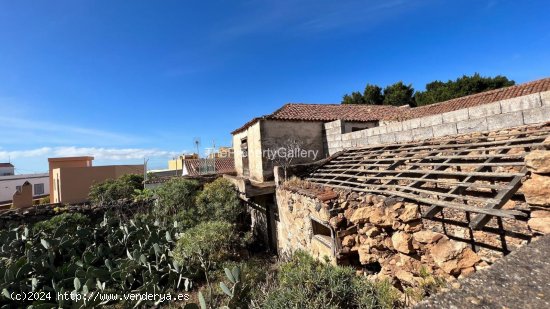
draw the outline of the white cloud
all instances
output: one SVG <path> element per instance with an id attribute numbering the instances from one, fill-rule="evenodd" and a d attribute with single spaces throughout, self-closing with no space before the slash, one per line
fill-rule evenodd
<path id="1" fill-rule="evenodd" d="M 56 157 L 79 156 L 93 156 L 96 160 L 116 161 L 120 161 L 136 159 L 151 158 L 170 158 L 181 153 L 182 152 L 168 151 L 152 148 L 148 149 L 140 148 L 108 148 L 86 147 L 77 147 L 71 146 L 69 147 L 44 147 L 27 150 L 16 150 L 12 151 L 0 150 L 0 160 L 40 157 Z"/>
<path id="2" fill-rule="evenodd" d="M 37 143 L 47 137 L 49 141 L 80 141 L 85 140 L 90 142 L 99 141 L 103 143 L 124 144 L 134 143 L 141 140 L 139 137 L 102 130 L 93 129 L 71 125 L 62 124 L 57 122 L 42 121 L 13 117 L 4 117 L 0 116 L 0 130 L 4 132 L 9 132 L 13 143 Z"/>
<path id="3" fill-rule="evenodd" d="M 22 158 L 38 157 L 47 155 L 52 152 L 52 148 L 48 147 L 43 147 L 39 148 L 30 150 L 24 150 L 6 151 L 0 150 L 0 160 L 4 160 Z"/>
<path id="4" fill-rule="evenodd" d="M 424 1 L 384 0 L 352 0 L 348 1 L 308 0 L 301 1 L 289 0 L 280 0 L 278 1 L 258 1 L 250 2 L 239 16 L 229 20 L 212 35 L 212 39 L 216 42 L 225 42 L 248 35 L 261 34 L 283 30 L 298 35 L 303 34 L 308 35 L 312 33 L 321 32 L 355 25 L 350 29 L 363 31 L 377 23 L 396 16 L 410 8 L 424 5 Z"/>

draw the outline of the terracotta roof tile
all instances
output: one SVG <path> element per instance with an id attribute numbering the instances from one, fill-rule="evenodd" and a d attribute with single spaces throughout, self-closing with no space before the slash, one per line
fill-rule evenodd
<path id="1" fill-rule="evenodd" d="M 387 116 L 387 114 L 400 110 L 400 107 L 390 106 L 366 105 L 321 104 L 290 103 L 285 105 L 271 114 L 255 118 L 245 124 L 231 133 L 234 134 L 243 131 L 261 119 L 285 120 L 294 121 L 320 121 L 325 122 L 337 120 L 342 120 L 364 122 L 380 120 Z"/>
<path id="2" fill-rule="evenodd" d="M 0 163 L 0 167 L 15 167 L 10 163 Z"/>
<path id="3" fill-rule="evenodd" d="M 485 104 L 521 96 L 550 90 L 550 78 L 546 78 L 522 84 L 475 94 L 425 106 L 413 108 L 389 106 L 368 105 L 314 104 L 292 103 L 286 104 L 271 114 L 260 117 L 256 117 L 231 133 L 235 134 L 243 131 L 261 119 L 268 119 L 298 121 L 321 121 L 325 122 L 337 120 L 342 120 L 364 122 L 380 120 L 403 120 L 433 115 Z"/>
<path id="4" fill-rule="evenodd" d="M 384 120 L 403 120 L 428 116 L 454 111 L 461 109 L 490 103 L 517 97 L 550 90 L 550 78 L 546 78 L 526 83 L 517 85 L 488 91 L 445 101 L 429 105 L 408 109 L 404 109 L 401 113 L 390 115 Z"/>
<path id="5" fill-rule="evenodd" d="M 196 176 L 200 175 L 200 169 L 201 163 L 206 161 L 208 162 L 212 162 L 212 160 L 215 160 L 215 169 L 216 174 L 229 174 L 235 172 L 234 158 L 219 158 L 215 159 L 188 159 L 183 161 L 190 176 Z"/>

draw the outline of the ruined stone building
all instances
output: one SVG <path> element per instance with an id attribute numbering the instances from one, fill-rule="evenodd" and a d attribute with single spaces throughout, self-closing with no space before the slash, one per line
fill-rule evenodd
<path id="1" fill-rule="evenodd" d="M 292 233 L 287 235 L 283 232 L 287 225 L 296 223 L 283 222 L 281 205 L 285 204 L 275 192 L 276 184 L 273 166 L 279 166 L 280 179 L 285 179 L 285 170 L 294 170 L 301 165 L 320 160 L 332 159 L 343 151 L 362 148 L 368 153 L 368 147 L 380 145 L 397 145 L 432 140 L 436 144 L 441 142 L 441 138 L 469 133 L 506 132 L 505 129 L 543 123 L 550 120 L 550 78 L 485 92 L 417 108 L 383 106 L 320 104 L 288 104 L 271 114 L 253 119 L 232 133 L 237 176 L 229 177 L 238 187 L 242 197 L 254 210 L 255 226 L 264 236 L 267 242 L 280 253 L 288 249 L 294 249 L 301 246 L 286 246 L 284 240 L 294 241 L 301 237 L 313 239 L 311 228 L 300 230 L 303 235 Z M 317 157 L 295 157 L 290 160 L 269 157 L 270 151 L 278 149 L 296 149 L 317 151 Z M 420 162 L 426 167 L 438 162 Z M 381 162 L 379 168 L 396 168 L 387 166 Z M 421 195 L 420 190 L 408 194 Z M 346 170 L 351 167 L 343 165 L 342 169 Z M 385 188 L 377 193 L 387 193 Z M 487 166 L 497 165 L 489 161 Z M 388 173 L 387 177 L 395 176 Z M 432 175 L 427 177 L 441 177 Z M 457 189 L 455 193 L 463 191 Z"/>
<path id="2" fill-rule="evenodd" d="M 490 264 L 501 256 L 530 241 L 538 235 L 550 232 L 550 138 L 550 78 L 415 108 L 364 106 L 287 104 L 272 114 L 254 119 L 233 132 L 233 139 L 237 176 L 232 178 L 243 198 L 252 208 L 257 228 L 264 229 L 267 241 L 282 255 L 301 249 L 321 259 L 327 258 L 334 263 L 354 266 L 373 278 L 390 278 L 395 285 L 403 287 L 417 285 L 426 273 L 452 277 L 463 276 Z M 301 148 L 319 150 L 317 160 L 298 159 L 290 162 L 271 160 L 262 154 L 261 150 L 287 147 L 289 140 L 299 140 Z"/>
<path id="3" fill-rule="evenodd" d="M 276 196 L 278 220 L 275 224 L 279 254 L 287 254 L 299 249 L 307 251 L 320 259 L 327 258 L 334 263 L 353 266 L 371 278 L 389 278 L 396 286 L 404 288 L 420 284 L 427 273 L 452 278 L 463 276 L 489 265 L 502 256 L 550 230 L 550 78 L 452 100 L 431 106 L 405 110 L 373 128 L 351 132 L 344 132 L 345 121 L 340 120 L 324 124 L 330 158 L 308 165 L 294 166 L 289 169 L 299 177 L 284 181 L 280 167 L 274 168 L 277 180 Z"/>
<path id="4" fill-rule="evenodd" d="M 346 121 L 342 128 L 343 132 L 353 132 L 359 130 L 378 126 L 382 118 L 401 108 L 390 106 L 355 106 L 335 104 L 287 104 L 271 114 L 253 119 L 233 132 L 233 148 L 236 176 L 225 175 L 239 188 L 242 198 L 254 209 L 253 222 L 272 249 L 277 247 L 275 225 L 277 213 L 274 198 L 275 186 L 273 170 L 275 166 L 287 166 L 304 163 L 310 163 L 327 157 L 329 151 L 325 136 L 325 123 L 329 121 L 340 120 Z"/>

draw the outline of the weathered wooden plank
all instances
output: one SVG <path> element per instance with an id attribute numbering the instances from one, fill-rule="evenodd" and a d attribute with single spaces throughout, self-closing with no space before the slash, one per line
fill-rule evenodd
<path id="1" fill-rule="evenodd" d="M 455 186 L 459 186 L 472 189 L 494 189 L 496 190 L 505 189 L 509 186 L 505 185 L 497 185 L 482 183 L 477 183 L 457 182 L 455 181 L 451 182 L 443 180 L 426 178 L 402 177 L 393 176 L 383 177 L 367 176 L 371 179 L 384 180 L 391 180 L 396 179 L 394 180 L 409 181 L 419 181 L 443 185 L 447 185 L 451 187 Z M 362 177 L 367 177 L 366 175 Z"/>
<path id="2" fill-rule="evenodd" d="M 359 188 L 346 186 L 341 184 L 349 184 L 358 185 L 355 183 L 336 180 L 330 180 L 319 178 L 310 178 L 311 181 L 337 188 L 349 189 L 361 192 L 381 194 L 386 196 L 390 194 L 402 197 L 414 201 L 428 205 L 437 205 L 446 208 L 461 210 L 476 213 L 486 214 L 494 216 L 509 218 L 524 217 L 528 216 L 524 213 L 519 211 L 495 209 L 489 209 L 448 202 L 426 198 L 423 198 L 417 195 L 394 191 L 381 190 L 366 188 Z M 340 184 L 330 183 L 332 182 L 342 183 Z"/>
<path id="3" fill-rule="evenodd" d="M 432 218 L 433 217 L 441 210 L 441 208 L 436 206 L 431 206 L 426 212 L 425 216 L 428 218 Z M 459 192 L 457 193 L 463 192 L 463 188 L 458 187 L 451 189 L 450 193 L 452 193 Z M 480 172 L 488 167 L 483 165 L 478 167 L 475 170 L 475 172 Z M 466 182 L 470 182 L 471 181 L 473 177 L 469 176 L 463 180 Z M 486 163 L 490 163 L 496 158 L 489 158 L 484 162 Z"/>
<path id="4" fill-rule="evenodd" d="M 492 202 L 485 207 L 488 209 L 500 209 L 517 191 L 521 187 L 522 183 L 522 177 L 517 175 L 510 183 L 511 188 L 508 190 L 504 190 L 500 191 L 494 199 L 497 201 Z M 479 215 L 474 218 L 470 224 L 470 227 L 474 229 L 478 229 L 485 225 L 492 217 L 485 215 Z M 526 174 L 527 172 L 527 168 L 525 167 L 521 170 Z"/>
<path id="5" fill-rule="evenodd" d="M 369 170 L 357 170 L 352 172 L 363 174 L 397 174 L 416 174 L 425 175 L 423 174 L 432 175 L 455 176 L 461 176 L 466 177 L 470 176 L 474 177 L 493 178 L 512 178 L 516 176 L 523 176 L 519 173 L 488 172 L 455 172 L 447 171 L 425 170 L 408 170 L 404 171 L 388 170 L 379 171 Z M 328 172 L 350 172 L 350 169 L 336 169 L 326 168 L 325 170 Z M 348 174 L 336 173 L 331 173 L 332 176 L 345 177 L 352 177 Z M 320 173 L 316 172 L 311 175 L 326 176 L 330 176 L 326 173 Z M 368 175 L 364 175 L 364 177 L 368 177 Z M 352 176 L 358 176 L 357 174 Z"/>
<path id="6" fill-rule="evenodd" d="M 470 201 L 484 203 L 489 203 L 494 201 L 489 198 L 483 198 L 472 196 L 453 194 L 443 192 L 433 191 L 418 188 L 409 186 L 393 185 L 380 184 L 363 182 L 362 184 L 354 183 L 361 186 L 368 185 L 369 187 L 373 187 L 381 189 L 392 189 L 396 190 L 399 189 L 405 191 L 410 191 L 444 197 L 455 199 Z M 354 176 L 356 177 L 351 177 L 343 181 L 348 181 L 354 179 L 361 178 L 361 176 Z M 392 190 L 388 192 L 393 192 Z"/>

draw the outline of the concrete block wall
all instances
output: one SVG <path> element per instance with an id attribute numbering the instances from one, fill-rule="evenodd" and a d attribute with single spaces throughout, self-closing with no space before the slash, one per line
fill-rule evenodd
<path id="1" fill-rule="evenodd" d="M 347 148 L 361 147 L 380 144 L 402 143 L 467 133 L 497 130 L 550 121 L 550 91 L 546 91 L 491 103 L 436 115 L 396 122 L 385 123 L 381 126 L 349 133 L 343 133 L 344 124 L 341 120 L 325 123 L 326 139 L 326 148 L 330 155 Z"/>

